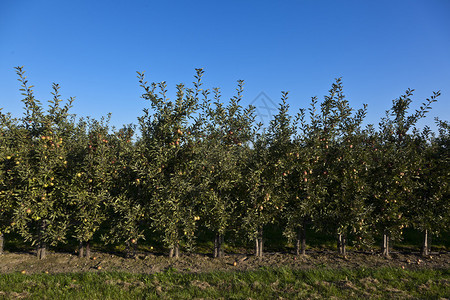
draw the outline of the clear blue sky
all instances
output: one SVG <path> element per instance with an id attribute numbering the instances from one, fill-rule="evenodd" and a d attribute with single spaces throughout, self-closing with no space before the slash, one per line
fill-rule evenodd
<path id="1" fill-rule="evenodd" d="M 291 112 L 296 113 L 299 107 L 307 107 L 312 96 L 324 97 L 336 77 L 343 77 L 344 91 L 353 107 L 358 108 L 364 103 L 369 104 L 367 122 L 377 123 L 385 110 L 390 108 L 391 100 L 398 97 L 408 88 L 416 89 L 413 105 L 416 109 L 423 100 L 437 90 L 441 90 L 443 94 L 425 122 L 432 125 L 434 116 L 449 120 L 450 111 L 450 0 L 366 1 L 305 0 L 291 1 L 60 1 L 0 0 L 0 107 L 16 115 L 22 113 L 21 95 L 14 66 L 24 65 L 30 82 L 35 86 L 36 96 L 42 101 L 50 99 L 52 81 L 61 84 L 62 97 L 76 96 L 73 113 L 98 117 L 111 112 L 113 126 L 136 122 L 146 104 L 140 97 L 141 91 L 136 78 L 136 71 L 146 71 L 148 81 L 167 81 L 172 96 L 176 84 L 182 82 L 189 85 L 193 80 L 194 68 L 205 68 L 205 87 L 222 87 L 224 100 L 232 96 L 238 79 L 245 79 L 244 104 L 250 104 L 262 90 L 277 104 L 282 90 L 290 91 Z"/>

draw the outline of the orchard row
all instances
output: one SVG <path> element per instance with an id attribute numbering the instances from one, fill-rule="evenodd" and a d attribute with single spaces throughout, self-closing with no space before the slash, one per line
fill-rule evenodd
<path id="1" fill-rule="evenodd" d="M 313 97 L 309 108 L 300 110 L 294 117 L 289 114 L 288 93 L 283 92 L 278 111 L 266 129 L 255 123 L 255 107 L 242 107 L 243 82 L 239 80 L 236 95 L 227 102 L 222 102 L 220 89 L 202 90 L 202 70 L 198 68 L 192 88 L 178 84 L 174 102 L 166 97 L 166 82 L 147 84 L 142 73 L 138 73 L 139 82 L 149 106 L 138 119 L 138 126 L 129 125 L 117 130 L 108 126 L 108 119 L 77 118 L 70 113 L 72 98 L 64 104 L 59 95 L 59 85 L 53 84 L 53 97 L 46 111 L 35 97 L 22 68 L 17 67 L 25 111 L 22 118 L 0 113 L 0 253 L 3 245 L 3 233 L 14 231 L 37 247 L 38 258 L 44 258 L 47 247 L 75 240 L 79 243 L 79 254 L 89 256 L 89 242 L 101 231 L 104 243 L 124 243 L 131 248 L 143 240 L 148 229 L 153 230 L 167 247 L 171 256 L 179 256 L 180 243 L 193 250 L 200 225 L 215 233 L 214 257 L 223 256 L 223 237 L 228 232 L 233 231 L 254 242 L 257 257 L 263 255 L 263 236 L 265 225 L 276 223 L 284 229 L 284 235 L 297 244 L 297 254 L 304 252 L 306 245 L 305 227 L 312 226 L 317 232 L 336 234 L 339 253 L 345 253 L 348 239 L 359 246 L 370 245 L 377 237 L 383 237 L 382 253 L 389 256 L 389 241 L 401 238 L 403 228 L 411 227 L 424 232 L 423 254 L 427 255 L 429 235 L 448 232 L 450 223 L 449 186 L 449 122 L 437 120 L 438 132 L 415 128 L 417 121 L 424 117 L 440 93 L 434 93 L 417 111 L 407 113 L 411 103 L 412 89 L 393 101 L 392 107 L 380 121 L 379 126 L 363 126 L 367 107 L 355 111 L 344 97 L 340 78 L 336 81 L 322 102 Z"/>

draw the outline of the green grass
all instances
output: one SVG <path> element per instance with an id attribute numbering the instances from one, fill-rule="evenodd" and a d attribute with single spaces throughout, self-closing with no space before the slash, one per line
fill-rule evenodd
<path id="1" fill-rule="evenodd" d="M 37 274 L 29 275 L 17 273 L 0 275 L 0 298 L 5 299 L 21 297 L 35 299 L 174 299 L 196 298 L 253 299 L 275 299 L 280 297 L 284 299 L 321 298 L 355 299 L 378 298 L 406 298 L 437 299 L 450 297 L 450 271 L 433 269 L 407 270 L 392 268 L 341 270 L 322 269 L 308 270 L 294 270 L 286 268 L 273 269 L 263 268 L 255 271 L 237 272 L 189 273 L 180 273 L 173 269 L 154 274 L 98 273 L 93 272 L 64 274 Z"/>

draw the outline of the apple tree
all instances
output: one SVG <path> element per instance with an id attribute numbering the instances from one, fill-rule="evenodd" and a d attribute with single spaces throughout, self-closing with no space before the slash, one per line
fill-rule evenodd
<path id="1" fill-rule="evenodd" d="M 354 113 L 343 93 L 342 79 L 338 78 L 320 105 L 320 112 L 316 112 L 317 99 L 313 98 L 310 114 L 310 125 L 302 125 L 305 137 L 301 139 L 305 147 L 304 154 L 306 159 L 300 164 L 303 169 L 303 193 L 303 207 L 308 207 L 299 215 L 312 218 L 315 227 L 320 231 L 337 234 L 338 248 L 340 253 L 345 253 L 346 237 L 350 228 L 354 228 L 355 222 L 365 211 L 361 190 L 363 183 L 359 178 L 360 168 L 364 166 L 359 155 L 364 151 L 357 148 L 359 144 L 357 138 L 365 113 L 365 108 Z"/>
<path id="2" fill-rule="evenodd" d="M 3 254 L 4 248 L 4 234 L 10 231 L 12 219 L 12 213 L 14 209 L 15 201 L 14 186 L 15 182 L 11 172 L 15 165 L 15 161 L 14 157 L 16 153 L 16 148 L 14 134 L 17 130 L 16 125 L 17 119 L 12 118 L 10 114 L 3 114 L 0 108 L 0 208 L 0 255 Z"/>
<path id="3" fill-rule="evenodd" d="M 376 142 L 371 153 L 372 166 L 370 172 L 371 197 L 370 202 L 374 209 L 372 216 L 372 221 L 377 231 L 383 236 L 382 253 L 385 257 L 390 255 L 390 239 L 401 239 L 402 229 L 409 223 L 405 216 L 410 200 L 413 196 L 415 171 L 414 139 L 411 133 L 417 121 L 424 117 L 440 93 L 437 92 L 423 103 L 421 107 L 412 114 L 408 115 L 408 110 L 412 101 L 413 90 L 408 89 L 406 93 L 393 101 L 392 109 L 386 112 L 386 116 L 382 118 Z"/>
<path id="4" fill-rule="evenodd" d="M 361 127 L 366 112 L 366 108 L 360 109 L 355 114 L 342 93 L 342 86 L 340 80 L 337 83 L 337 96 L 335 104 L 337 115 L 336 134 L 332 140 L 329 149 L 325 143 L 326 163 L 329 169 L 328 174 L 327 197 L 322 208 L 327 211 L 326 217 L 329 230 L 332 229 L 337 233 L 338 239 L 338 250 L 340 254 L 346 255 L 346 242 L 349 232 L 355 232 L 362 229 L 361 225 L 367 217 L 369 212 L 365 204 L 365 176 L 367 165 L 366 159 L 364 158 L 365 148 L 363 142 L 363 137 Z"/>
<path id="5" fill-rule="evenodd" d="M 237 95 L 230 99 L 229 104 L 225 106 L 221 101 L 219 88 L 214 89 L 214 101 L 213 106 L 206 98 L 203 105 L 203 114 L 205 118 L 202 131 L 206 138 L 202 140 L 200 152 L 196 156 L 201 174 L 200 188 L 200 197 L 202 201 L 199 212 L 205 226 L 215 233 L 214 252 L 214 258 L 223 256 L 222 246 L 225 234 L 235 216 L 239 198 L 239 192 L 237 188 L 243 179 L 240 166 L 245 152 L 243 148 L 247 147 L 251 136 L 254 117 L 254 109 L 250 107 L 244 109 L 240 104 L 243 90 L 243 81 L 238 81 Z"/>
<path id="6" fill-rule="evenodd" d="M 79 257 L 90 257 L 90 242 L 95 234 L 100 228 L 107 215 L 106 208 L 111 198 L 110 193 L 110 189 L 112 182 L 112 176 L 113 168 L 116 159 L 113 155 L 110 143 L 111 138 L 109 131 L 109 117 L 98 120 L 88 118 L 79 121 L 77 136 L 77 140 L 71 152 L 69 163 L 71 181 L 69 212 L 70 210 L 71 223 L 74 233 L 74 238 L 78 241 L 79 245 L 78 253 Z"/>
<path id="7" fill-rule="evenodd" d="M 243 225 L 250 239 L 255 241 L 255 252 L 257 257 L 263 256 L 263 230 L 265 225 L 275 222 L 286 204 L 287 194 L 286 184 L 287 178 L 290 172 L 287 162 L 287 154 L 292 151 L 292 145 L 291 138 L 295 130 L 295 127 L 288 112 L 289 106 L 287 103 L 288 93 L 283 91 L 280 105 L 277 113 L 271 121 L 267 132 L 256 133 L 252 148 L 247 159 L 245 173 L 245 195 L 241 204 L 243 208 Z"/>
<path id="8" fill-rule="evenodd" d="M 40 259 L 46 257 L 46 249 L 48 244 L 53 245 L 64 241 L 66 237 L 68 218 L 64 201 L 67 197 L 68 186 L 67 175 L 67 156 L 66 140 L 72 136 L 73 121 L 68 112 L 74 98 L 70 98 L 64 107 L 60 105 L 59 84 L 53 84 L 53 99 L 49 101 L 50 105 L 46 113 L 43 109 L 41 103 L 34 97 L 32 86 L 29 85 L 22 67 L 16 67 L 17 73 L 22 84 L 21 92 L 24 96 L 25 114 L 16 128 L 14 135 L 17 145 L 17 149 L 13 159 L 16 166 L 12 171 L 14 178 L 15 191 L 17 202 L 13 214 L 14 228 L 23 236 L 25 240 L 37 245 L 37 255 Z"/>
<path id="9" fill-rule="evenodd" d="M 138 72 L 139 81 L 145 92 L 141 97 L 149 101 L 152 112 L 148 109 L 144 109 L 144 115 L 139 120 L 141 135 L 139 150 L 141 161 L 137 180 L 145 187 L 146 195 L 148 216 L 154 229 L 163 234 L 163 241 L 169 249 L 169 257 L 179 257 L 180 242 L 185 241 L 188 248 L 192 248 L 198 221 L 196 189 L 194 182 L 198 181 L 196 169 L 194 163 L 197 141 L 200 137 L 198 131 L 199 124 L 194 119 L 194 114 L 197 109 L 202 86 L 201 78 L 205 72 L 201 69 L 197 69 L 196 79 L 193 89 L 186 89 L 183 84 L 177 85 L 177 93 L 175 102 L 168 99 L 166 86 L 165 82 L 148 85 L 144 80 L 144 74 Z M 160 92 L 155 92 L 159 86 Z"/>
<path id="10" fill-rule="evenodd" d="M 107 227 L 108 231 L 102 238 L 107 243 L 125 243 L 127 247 L 127 256 L 130 255 L 131 246 L 133 249 L 133 257 L 136 253 L 137 245 L 140 239 L 144 239 L 143 226 L 145 214 L 144 212 L 145 204 L 144 192 L 140 183 L 139 177 L 136 171 L 139 167 L 140 160 L 133 140 L 135 129 L 131 124 L 120 129 L 111 136 L 110 143 L 113 159 L 111 163 L 113 166 L 112 179 L 112 183 L 108 205 L 108 213 L 107 218 L 114 221 L 109 223 Z"/>
<path id="11" fill-rule="evenodd" d="M 432 134 L 429 128 L 425 127 L 421 133 L 416 132 L 412 147 L 414 155 L 412 174 L 412 178 L 413 195 L 407 205 L 406 210 L 406 214 L 411 223 L 414 228 L 423 232 L 422 256 L 429 255 L 431 247 L 431 235 L 437 235 L 448 230 L 450 210 L 448 202 L 450 191 L 450 180 L 448 172 L 450 168 L 449 163 L 449 139 L 450 127 L 448 122 L 438 121 L 439 134 L 437 137 Z"/>

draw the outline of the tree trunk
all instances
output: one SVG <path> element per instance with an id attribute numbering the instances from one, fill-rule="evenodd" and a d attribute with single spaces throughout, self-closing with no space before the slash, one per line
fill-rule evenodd
<path id="1" fill-rule="evenodd" d="M 343 235 L 342 240 L 343 238 L 342 243 L 342 253 L 345 257 L 346 253 L 346 244 L 347 240 L 346 239 L 346 235 Z"/>
<path id="2" fill-rule="evenodd" d="M 130 248 L 130 242 L 126 241 L 125 244 L 126 245 L 125 252 L 125 258 L 130 258 L 131 256 L 130 251 L 131 253 Z"/>
<path id="3" fill-rule="evenodd" d="M 90 249 L 90 241 L 86 241 L 86 250 L 85 257 L 89 259 L 90 257 L 91 252 Z"/>
<path id="4" fill-rule="evenodd" d="M 177 243 L 176 247 L 175 248 L 175 258 L 179 258 L 180 256 L 179 244 Z"/>
<path id="5" fill-rule="evenodd" d="M 132 258 L 136 257 L 137 248 L 137 244 L 135 243 L 130 243 L 128 240 L 126 243 L 126 250 L 125 257 L 128 258 Z"/>
<path id="6" fill-rule="evenodd" d="M 390 257 L 390 253 L 389 249 L 390 245 L 390 240 L 389 236 L 387 232 L 384 232 L 383 235 L 382 253 L 382 255 L 386 257 Z"/>
<path id="7" fill-rule="evenodd" d="M 81 258 L 83 257 L 84 253 L 84 249 L 83 242 L 81 241 L 79 242 L 78 251 L 78 257 Z"/>
<path id="8" fill-rule="evenodd" d="M 296 253 L 297 257 L 301 252 L 301 255 L 305 255 L 306 253 L 306 232 L 304 224 L 298 231 L 297 234 Z"/>
<path id="9" fill-rule="evenodd" d="M 339 233 L 338 236 L 337 242 L 337 246 L 339 254 L 344 255 L 346 255 L 346 239 L 344 234 Z"/>
<path id="10" fill-rule="evenodd" d="M 341 248 L 342 236 L 343 235 L 339 234 L 337 236 L 337 250 L 340 255 L 341 253 Z"/>
<path id="11" fill-rule="evenodd" d="M 170 248 L 169 253 L 169 257 L 172 258 L 179 258 L 179 246 L 178 241 L 175 245 Z"/>
<path id="12" fill-rule="evenodd" d="M 217 232 L 215 236 L 214 247 L 214 258 L 218 258 L 223 257 L 223 251 L 222 247 L 223 241 L 224 239 L 222 235 L 218 233 Z"/>
<path id="13" fill-rule="evenodd" d="M 422 256 L 428 256 L 430 252 L 429 236 L 428 231 L 429 230 L 425 230 L 424 233 L 424 237 L 422 249 Z"/>
<path id="14" fill-rule="evenodd" d="M 40 259 L 40 260 L 45 258 L 47 253 L 46 252 L 46 245 L 43 241 L 39 242 L 37 249 L 37 258 Z"/>
<path id="15" fill-rule="evenodd" d="M 262 257 L 263 255 L 263 230 L 261 226 L 258 231 L 256 241 L 256 245 L 255 252 L 256 257 Z"/>
<path id="16" fill-rule="evenodd" d="M 0 233 L 0 255 L 3 255 L 4 253 L 4 234 L 2 233 Z"/>
<path id="17" fill-rule="evenodd" d="M 133 251 L 132 256 L 134 258 L 136 258 L 137 254 L 137 248 L 138 244 L 137 246 L 137 240 L 136 242 L 132 244 Z"/>
<path id="18" fill-rule="evenodd" d="M 40 259 L 44 259 L 46 256 L 46 244 L 43 237 L 46 227 L 45 221 L 41 221 L 41 222 L 38 235 L 37 250 L 37 258 Z"/>

